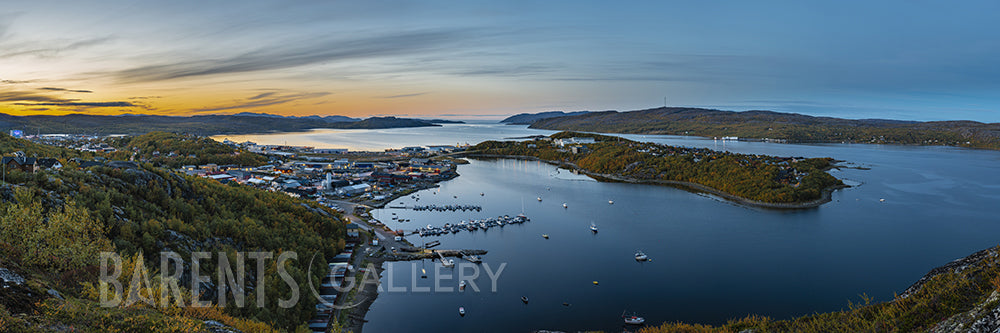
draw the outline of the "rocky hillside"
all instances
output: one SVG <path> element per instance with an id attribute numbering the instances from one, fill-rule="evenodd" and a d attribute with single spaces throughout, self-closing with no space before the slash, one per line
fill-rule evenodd
<path id="1" fill-rule="evenodd" d="M 872 303 L 870 298 L 864 298 L 863 303 L 850 305 L 850 310 L 811 315 L 789 320 L 774 320 L 766 317 L 754 316 L 733 320 L 721 326 L 715 326 L 680 323 L 666 323 L 660 326 L 643 328 L 638 332 L 649 333 L 674 332 L 933 332 L 938 333 L 955 332 L 991 333 L 1000 331 L 1000 248 L 989 248 L 957 260 L 932 270 L 890 302 Z"/>

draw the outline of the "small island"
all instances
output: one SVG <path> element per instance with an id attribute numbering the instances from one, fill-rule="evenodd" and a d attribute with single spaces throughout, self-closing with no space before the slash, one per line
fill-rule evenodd
<path id="1" fill-rule="evenodd" d="M 768 208 L 805 208 L 816 207 L 830 201 L 829 195 L 832 191 L 847 186 L 826 171 L 836 166 L 833 158 L 780 157 L 716 151 L 704 148 L 690 148 L 632 141 L 618 137 L 576 132 L 560 132 L 547 137 L 526 141 L 485 141 L 469 149 L 467 155 L 471 157 L 497 157 L 535 159 L 577 170 L 599 180 L 668 185 L 682 187 L 716 195 L 745 205 Z"/>

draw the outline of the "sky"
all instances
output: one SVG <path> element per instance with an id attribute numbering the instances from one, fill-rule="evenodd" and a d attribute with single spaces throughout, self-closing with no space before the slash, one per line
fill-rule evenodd
<path id="1" fill-rule="evenodd" d="M 0 112 L 14 115 L 71 113 L 191 115 L 257 112 L 287 115 L 396 116 L 494 119 L 521 112 L 597 110 L 636 110 L 667 105 L 735 110 L 765 110 L 850 118 L 1000 121 L 1000 2 L 996 1 L 677 1 L 354 1 L 334 0 L 312 1 L 87 1 L 5 0 L 0 9 Z"/>

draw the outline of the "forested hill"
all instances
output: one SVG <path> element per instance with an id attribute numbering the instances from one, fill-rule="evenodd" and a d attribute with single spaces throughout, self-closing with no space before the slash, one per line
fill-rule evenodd
<path id="1" fill-rule="evenodd" d="M 504 123 L 510 125 L 527 125 L 539 120 L 544 119 L 567 116 L 586 114 L 589 111 L 568 112 L 570 113 L 559 111 L 547 111 L 549 112 L 531 113 L 523 113 L 511 116 L 500 121 L 500 123 Z"/>
<path id="2" fill-rule="evenodd" d="M 212 115 L 190 116 L 126 115 L 105 116 L 101 115 L 74 114 L 58 116 L 41 115 L 27 116 L 16 116 L 0 113 L 0 130 L 5 131 L 15 129 L 22 130 L 26 133 L 58 134 L 141 134 L 153 131 L 160 131 L 201 135 L 257 133 L 302 131 L 317 128 L 350 129 L 370 129 L 408 127 L 439 126 L 431 121 L 417 119 L 388 117 L 373 117 L 358 121 L 327 117 L 286 117 L 262 114 Z"/>
<path id="3" fill-rule="evenodd" d="M 609 111 L 542 119 L 533 122 L 529 128 L 616 133 L 686 135 L 709 137 L 733 136 L 750 139 L 778 139 L 793 143 L 838 142 L 894 144 L 942 145 L 996 149 L 1000 149 L 1000 123 L 984 123 L 969 121 L 945 121 L 925 122 L 873 119 L 858 120 L 765 111 L 751 111 L 737 112 L 695 108 L 683 108 L 669 107 L 625 112 Z"/>
<path id="4" fill-rule="evenodd" d="M 160 251 L 175 251 L 189 264 L 192 252 L 212 252 L 212 260 L 203 260 L 203 272 L 213 272 L 220 252 L 225 253 L 231 263 L 237 263 L 238 253 L 261 251 L 277 255 L 292 250 L 299 256 L 289 264 L 289 275 L 296 281 L 319 281 L 326 273 L 326 260 L 309 261 L 310 255 L 330 259 L 344 248 L 345 224 L 338 212 L 311 201 L 231 183 L 226 185 L 206 178 L 191 177 L 146 163 L 136 166 L 94 166 L 83 169 L 68 161 L 71 157 L 90 158 L 93 154 L 35 144 L 0 133 L 0 152 L 7 156 L 18 150 L 27 156 L 58 157 L 65 166 L 60 169 L 43 169 L 31 173 L 9 168 L 5 169 L 5 183 L 0 183 L 0 267 L 5 278 L 17 275 L 25 280 L 23 284 L 5 284 L 0 290 L 0 331 L 27 332 L 58 330 L 73 326 L 82 332 L 207 332 L 205 320 L 218 321 L 244 332 L 268 332 L 306 330 L 304 323 L 315 314 L 316 299 L 304 296 L 291 309 L 278 306 L 276 299 L 290 299 L 291 289 L 283 288 L 272 259 L 264 273 L 268 286 L 264 289 L 250 282 L 257 273 L 252 261 L 247 264 L 247 307 L 190 306 L 190 297 L 183 304 L 164 307 L 132 306 L 104 307 L 99 305 L 98 263 L 99 251 L 114 251 L 124 258 L 126 272 L 118 278 L 127 287 L 138 262 L 151 269 L 151 285 L 158 286 L 170 273 L 157 271 Z M 130 146 L 152 148 L 154 144 L 181 152 L 192 147 L 219 148 L 198 140 L 181 140 L 159 133 L 134 139 Z M 190 295 L 191 272 L 186 264 L 179 284 L 183 295 Z M 214 292 L 219 281 L 213 273 L 202 291 Z M 200 156 L 229 155 L 224 150 L 191 152 Z M 267 302 L 258 308 L 256 293 L 263 293 Z M 140 295 L 151 295 L 155 291 L 144 289 Z"/>

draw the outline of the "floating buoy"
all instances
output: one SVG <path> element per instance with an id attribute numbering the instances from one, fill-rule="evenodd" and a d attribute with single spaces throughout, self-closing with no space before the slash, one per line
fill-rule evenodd
<path id="1" fill-rule="evenodd" d="M 595 280 L 594 282 L 593 280 L 593 284 L 595 285 L 598 285 L 599 283 L 599 282 Z"/>

